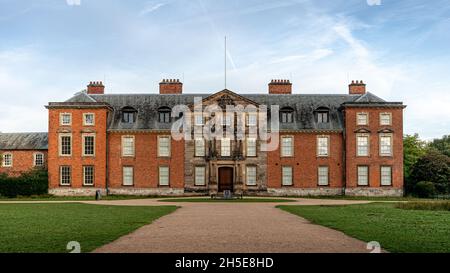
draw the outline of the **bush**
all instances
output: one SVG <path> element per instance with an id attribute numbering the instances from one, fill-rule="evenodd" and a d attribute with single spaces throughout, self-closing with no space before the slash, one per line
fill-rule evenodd
<path id="1" fill-rule="evenodd" d="M 448 194 L 450 191 L 450 158 L 434 150 L 430 150 L 415 163 L 412 169 L 411 175 L 410 177 L 413 182 L 412 188 L 415 189 L 416 188 L 414 184 L 423 181 L 429 181 L 433 182 L 435 187 L 436 193 L 441 194 Z"/>
<path id="2" fill-rule="evenodd" d="M 422 181 L 418 183 L 417 183 L 414 188 L 414 191 L 417 196 L 423 198 L 428 198 L 432 197 L 436 194 L 436 190 L 435 186 L 433 182 L 426 181 Z"/>
<path id="3" fill-rule="evenodd" d="M 412 202 L 400 203 L 396 205 L 397 208 L 409 210 L 423 210 L 444 211 L 450 211 L 450 201 L 438 202 L 430 201 L 432 202 Z"/>
<path id="4" fill-rule="evenodd" d="M 34 170 L 17 177 L 9 177 L 5 175 L 0 175 L 0 196 L 8 197 L 13 198 L 19 196 L 28 196 L 46 194 L 48 193 L 48 176 L 47 171 L 41 170 Z"/>

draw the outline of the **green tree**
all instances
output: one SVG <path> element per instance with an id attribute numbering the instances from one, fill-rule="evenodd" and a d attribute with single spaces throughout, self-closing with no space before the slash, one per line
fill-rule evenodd
<path id="1" fill-rule="evenodd" d="M 431 149 L 435 149 L 445 155 L 450 157 L 450 135 L 444 135 L 443 137 L 439 139 L 434 139 L 431 143 L 430 141 L 429 146 Z"/>
<path id="2" fill-rule="evenodd" d="M 411 184 L 415 184 L 410 179 L 411 170 L 413 165 L 417 162 L 419 158 L 426 154 L 426 143 L 420 139 L 418 133 L 413 135 L 404 135 L 404 175 L 405 179 L 406 191 L 409 192 L 412 190 Z M 416 181 L 416 183 L 418 182 L 420 181 Z"/>
<path id="3" fill-rule="evenodd" d="M 450 193 L 450 157 L 447 156 L 435 150 L 429 150 L 424 156 L 420 157 L 417 161 L 413 166 L 411 170 L 410 177 L 413 185 L 414 185 L 421 181 L 429 181 L 434 183 L 437 193 L 443 194 Z"/>

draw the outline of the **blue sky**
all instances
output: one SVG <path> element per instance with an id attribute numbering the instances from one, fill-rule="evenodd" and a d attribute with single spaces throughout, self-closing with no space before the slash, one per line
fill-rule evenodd
<path id="1" fill-rule="evenodd" d="M 209 93 L 223 89 L 224 36 L 228 36 L 228 88 L 239 93 L 267 93 L 267 82 L 274 78 L 289 78 L 293 83 L 294 93 L 346 93 L 351 80 L 365 80 L 369 91 L 387 100 L 402 101 L 409 106 L 405 111 L 405 133 L 418 133 L 424 138 L 429 139 L 450 133 L 450 2 L 446 0 L 328 0 L 158 0 L 154 1 L 96 0 L 0 0 L 0 131 L 46 131 L 48 120 L 44 105 L 50 101 L 62 101 L 85 87 L 89 81 L 104 80 L 107 93 L 158 93 L 158 82 L 163 78 L 178 78 L 184 81 L 184 92 Z M 81 5 L 68 5 L 78 1 Z"/>

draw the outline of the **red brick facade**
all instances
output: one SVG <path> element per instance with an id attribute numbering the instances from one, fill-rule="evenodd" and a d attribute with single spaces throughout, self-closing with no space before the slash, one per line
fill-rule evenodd
<path id="1" fill-rule="evenodd" d="M 4 173 L 9 176 L 18 176 L 23 173 L 30 171 L 34 169 L 47 169 L 47 151 L 43 150 L 0 150 L 0 155 L 3 160 L 3 155 L 8 154 L 12 155 L 12 166 L 5 166 L 1 161 L 0 168 L 0 174 Z M 43 166 L 35 166 L 35 154 L 43 154 Z"/>

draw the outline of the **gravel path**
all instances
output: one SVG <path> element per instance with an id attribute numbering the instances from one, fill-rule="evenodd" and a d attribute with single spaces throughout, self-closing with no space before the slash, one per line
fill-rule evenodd
<path id="1" fill-rule="evenodd" d="M 148 199 L 144 200 L 126 200 L 91 202 L 83 202 L 88 203 L 115 205 L 145 205 L 149 206 L 166 204 L 182 206 L 178 210 L 157 220 L 151 224 L 145 226 L 128 235 L 124 236 L 113 242 L 99 248 L 94 252 L 138 252 L 179 253 L 183 252 L 194 253 L 223 252 L 245 253 L 278 252 L 289 252 L 293 253 L 306 252 L 369 252 L 366 248 L 366 243 L 350 237 L 340 232 L 328 228 L 313 224 L 302 218 L 275 208 L 276 203 L 170 203 Z M 335 204 L 339 205 L 361 203 L 368 203 L 364 201 L 327 200 L 309 199 L 296 199 L 297 203 L 283 203 L 287 205 L 293 204 L 300 205 L 314 205 Z"/>

